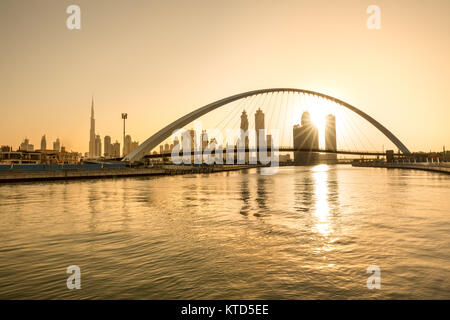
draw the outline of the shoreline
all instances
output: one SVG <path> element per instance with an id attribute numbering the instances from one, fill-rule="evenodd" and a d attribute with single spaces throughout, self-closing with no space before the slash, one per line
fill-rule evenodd
<path id="1" fill-rule="evenodd" d="M 356 162 L 351 164 L 353 165 L 351 166 L 358 167 L 385 168 L 390 169 L 397 169 L 418 170 L 441 173 L 446 174 L 450 174 L 450 164 L 442 165 L 443 164 L 421 163 L 396 163 L 374 162 Z"/>
<path id="2" fill-rule="evenodd" d="M 126 177 L 155 176 L 163 176 L 208 173 L 213 173 L 231 171 L 235 171 L 260 167 L 262 165 L 228 165 L 204 167 L 166 165 L 166 166 L 147 168 L 131 168 L 109 169 L 85 170 L 81 169 L 69 170 L 47 170 L 31 172 L 32 171 L 13 171 L 0 173 L 0 184 L 5 183 L 15 183 L 41 181 L 60 181 L 71 180 L 94 179 L 113 179 Z"/>

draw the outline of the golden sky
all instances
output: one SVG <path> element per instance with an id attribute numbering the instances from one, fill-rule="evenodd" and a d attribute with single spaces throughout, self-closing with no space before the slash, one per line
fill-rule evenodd
<path id="1" fill-rule="evenodd" d="M 38 148 L 42 134 L 47 134 L 47 147 L 58 137 L 67 149 L 82 152 L 88 151 L 90 106 L 91 94 L 95 95 L 96 130 L 101 136 L 110 135 L 115 140 L 122 140 L 121 112 L 128 112 L 127 132 L 140 143 L 167 124 L 194 109 L 221 98 L 249 90 L 273 87 L 293 87 L 313 90 L 337 97 L 363 110 L 388 128 L 413 151 L 450 148 L 450 0 L 339 0 L 280 0 L 276 1 L 260 0 L 138 0 L 128 1 L 106 0 L 55 0 L 51 1 L 1 0 L 0 5 L 0 144 L 17 148 L 25 136 Z M 81 30 L 69 30 L 66 26 L 66 7 L 75 3 L 81 7 Z M 368 30 L 366 8 L 373 3 L 381 8 L 381 30 Z"/>

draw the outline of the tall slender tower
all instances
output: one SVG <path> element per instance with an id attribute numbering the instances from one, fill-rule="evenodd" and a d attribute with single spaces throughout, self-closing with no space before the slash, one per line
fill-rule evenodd
<path id="1" fill-rule="evenodd" d="M 263 112 L 260 108 L 256 111 L 255 116 L 255 120 L 256 140 L 257 138 L 256 144 L 259 150 L 260 140 L 260 135 L 261 133 L 261 138 L 264 142 L 263 141 L 263 145 L 265 145 L 265 133 L 264 114 Z"/>
<path id="2" fill-rule="evenodd" d="M 206 149 L 208 146 L 208 136 L 206 130 L 203 130 L 201 134 L 201 149 L 202 151 Z"/>
<path id="3" fill-rule="evenodd" d="M 247 149 L 249 145 L 249 142 L 248 131 L 249 123 L 246 111 L 244 110 L 241 115 L 241 119 L 240 128 L 242 130 L 241 135 L 242 135 L 241 138 L 242 142 L 240 143 L 244 143 L 244 144 Z"/>
<path id="4" fill-rule="evenodd" d="M 89 157 L 94 157 L 96 156 L 95 147 L 95 141 L 96 137 L 95 132 L 95 128 L 94 109 L 94 101 L 92 96 L 91 109 L 90 127 L 90 131 L 89 150 Z"/>
<path id="5" fill-rule="evenodd" d="M 245 110 L 244 110 L 241 115 L 241 121 L 240 125 L 241 133 L 240 142 L 241 146 L 243 145 L 245 149 L 249 149 L 249 140 L 248 131 L 249 123 L 247 114 Z M 249 163 L 249 153 L 245 151 L 244 156 L 245 154 L 244 160 L 246 164 Z"/>
<path id="6" fill-rule="evenodd" d="M 314 152 L 306 151 L 309 149 L 319 149 L 318 138 L 318 130 L 311 121 L 310 113 L 306 111 L 302 114 L 301 121 L 301 125 L 295 125 L 293 129 L 293 137 L 294 149 L 299 151 L 294 151 L 294 161 L 295 165 L 309 165 L 318 162 L 318 153 Z"/>
<path id="7" fill-rule="evenodd" d="M 95 157 L 101 157 L 102 145 L 100 135 L 96 135 L 95 138 L 95 149 L 94 154 L 95 152 Z"/>
<path id="8" fill-rule="evenodd" d="M 107 135 L 104 138 L 104 156 L 107 157 L 112 157 L 113 155 L 111 140 L 111 137 Z"/>
<path id="9" fill-rule="evenodd" d="M 265 131 L 264 114 L 262 110 L 260 108 L 256 111 L 255 116 L 255 124 L 256 136 L 257 156 L 257 161 L 259 162 L 260 161 L 259 154 L 259 150 L 261 146 L 262 148 L 267 145 L 265 140 L 266 136 Z"/>
<path id="10" fill-rule="evenodd" d="M 327 150 L 331 150 L 335 151 L 337 150 L 336 129 L 336 119 L 334 115 L 330 114 L 326 117 L 325 134 L 325 147 Z M 327 154 L 326 157 L 327 162 L 335 162 L 337 159 L 337 154 L 333 153 L 331 154 Z"/>
<path id="11" fill-rule="evenodd" d="M 46 135 L 43 135 L 41 139 L 41 150 L 46 150 Z"/>

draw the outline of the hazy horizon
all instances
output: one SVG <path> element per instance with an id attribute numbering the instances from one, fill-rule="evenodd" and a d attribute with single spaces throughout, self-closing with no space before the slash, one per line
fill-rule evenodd
<path id="1" fill-rule="evenodd" d="M 339 98 L 363 110 L 388 128 L 413 151 L 442 150 L 443 145 L 450 146 L 450 108 L 449 63 L 450 39 L 449 1 L 317 1 L 172 1 L 48 1 L 44 2 L 3 0 L 0 4 L 0 37 L 3 49 L 1 53 L 0 145 L 12 145 L 15 150 L 26 136 L 39 149 L 41 135 L 47 135 L 47 147 L 58 137 L 67 150 L 88 152 L 91 95 L 95 97 L 96 132 L 103 136 L 108 135 L 122 143 L 122 112 L 128 112 L 127 132 L 135 140 L 141 142 L 170 122 L 187 113 L 210 102 L 238 93 L 256 89 L 275 87 L 291 87 L 313 90 Z M 81 30 L 67 30 L 66 25 L 66 7 L 75 3 L 81 7 Z M 371 3 L 381 7 L 381 30 L 368 30 L 366 9 Z"/>

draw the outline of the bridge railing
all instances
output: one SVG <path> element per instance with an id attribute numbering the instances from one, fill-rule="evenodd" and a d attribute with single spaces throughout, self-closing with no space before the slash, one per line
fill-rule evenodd
<path id="1" fill-rule="evenodd" d="M 342 150 L 323 149 L 299 148 L 296 149 L 292 147 L 281 147 L 275 148 L 267 147 L 265 150 L 267 152 L 303 152 L 324 153 L 341 154 L 352 155 L 383 156 L 387 155 L 383 152 L 377 151 L 364 151 Z M 184 153 L 182 148 L 177 155 L 180 156 L 182 155 L 187 156 L 191 155 L 192 156 L 201 155 L 207 152 L 212 155 L 219 153 L 225 154 L 228 152 L 226 151 L 235 153 L 240 152 L 244 152 L 246 153 L 263 151 L 264 153 L 264 149 L 252 148 L 224 148 L 219 148 L 208 150 L 196 150 Z M 164 153 L 150 154 L 145 156 L 145 158 L 169 158 L 173 156 L 172 152 L 166 152 Z M 402 155 L 400 152 L 396 155 Z"/>

